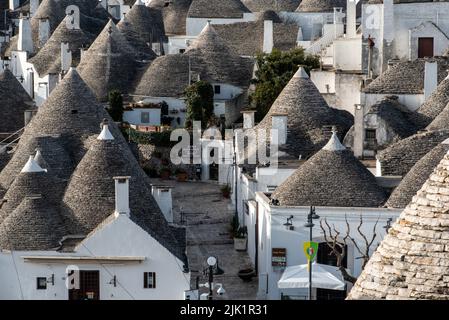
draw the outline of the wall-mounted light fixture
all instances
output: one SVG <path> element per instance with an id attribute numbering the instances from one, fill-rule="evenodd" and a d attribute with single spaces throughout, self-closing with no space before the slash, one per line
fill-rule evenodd
<path id="1" fill-rule="evenodd" d="M 294 225 L 293 227 L 292 221 L 294 217 L 292 214 L 291 216 L 287 218 L 287 222 L 283 224 L 286 228 L 288 230 L 294 230 Z"/>

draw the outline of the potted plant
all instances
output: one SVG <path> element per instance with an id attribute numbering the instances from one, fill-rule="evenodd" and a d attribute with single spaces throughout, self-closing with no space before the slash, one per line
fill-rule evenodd
<path id="1" fill-rule="evenodd" d="M 188 176 L 187 172 L 183 169 L 177 169 L 175 172 L 177 179 L 178 182 L 186 182 L 188 180 Z"/>
<path id="2" fill-rule="evenodd" d="M 238 275 L 238 277 L 244 281 L 244 282 L 248 282 L 252 280 L 252 279 L 256 274 L 255 275 L 255 270 L 252 268 L 245 268 L 247 269 L 243 269 L 239 270 Z"/>
<path id="3" fill-rule="evenodd" d="M 238 218 L 234 217 L 231 223 L 231 227 L 234 241 L 234 249 L 237 251 L 246 251 L 247 247 L 247 227 L 245 226 L 241 227 L 239 224 Z"/>
<path id="4" fill-rule="evenodd" d="M 229 185 L 226 185 L 221 188 L 221 191 L 224 198 L 229 199 L 230 197 L 231 189 Z"/>
<path id="5" fill-rule="evenodd" d="M 160 171 L 160 178 L 164 180 L 168 180 L 170 178 L 171 172 L 170 168 L 166 167 L 163 167 Z"/>

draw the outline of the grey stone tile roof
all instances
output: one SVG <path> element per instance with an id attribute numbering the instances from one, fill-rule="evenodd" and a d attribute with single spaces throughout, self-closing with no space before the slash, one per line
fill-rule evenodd
<path id="1" fill-rule="evenodd" d="M 262 12 L 267 10 L 282 11 L 295 11 L 302 0 L 242 0 L 242 2 L 247 8 L 253 12 Z"/>
<path id="2" fill-rule="evenodd" d="M 405 106 L 400 103 L 397 96 L 389 96 L 370 107 L 368 113 L 374 113 L 384 121 L 385 121 L 391 131 L 394 135 L 392 140 L 395 142 L 402 139 L 412 135 L 418 131 L 418 128 L 410 118 L 413 113 Z"/>
<path id="3" fill-rule="evenodd" d="M 0 76 L 0 110 L 2 116 L 2 120 L 0 123 L 0 133 L 13 133 L 24 127 L 24 112 L 27 110 L 31 110 L 36 109 L 31 98 L 17 79 L 7 68 Z"/>
<path id="4" fill-rule="evenodd" d="M 343 8 L 344 11 L 346 11 L 346 1 L 344 0 L 302 0 L 298 7 L 296 11 L 301 12 L 333 12 L 333 8 L 335 7 L 339 7 Z"/>
<path id="5" fill-rule="evenodd" d="M 345 149 L 341 144 L 335 134 L 328 145 L 318 152 L 302 165 L 274 191 L 271 198 L 279 201 L 279 206 L 323 206 L 346 207 L 378 207 L 383 205 L 387 198 L 383 189 L 377 185 L 376 179 L 366 167 L 358 160 L 353 155 L 351 151 Z M 334 139 L 337 143 L 332 143 Z"/>
<path id="6" fill-rule="evenodd" d="M 59 213 L 56 205 L 50 203 L 43 197 L 34 196 L 36 197 L 26 197 L 10 216 L 7 217 L 0 226 L 0 248 L 10 250 L 18 250 L 22 251 L 35 250 L 43 251 L 44 250 L 56 249 L 59 245 L 60 241 L 66 233 L 65 225 L 62 218 Z"/>
<path id="7" fill-rule="evenodd" d="M 111 20 L 96 39 L 89 49 L 84 53 L 78 68 L 80 74 L 83 79 L 90 87 L 100 101 L 107 100 L 108 93 L 112 90 L 117 89 L 126 94 L 133 87 L 136 74 L 141 66 L 137 59 L 138 54 Z"/>
<path id="8" fill-rule="evenodd" d="M 426 59 L 417 59 L 412 61 L 400 61 L 391 66 L 371 83 L 363 90 L 366 93 L 389 94 L 424 94 L 424 77 L 425 63 Z M 447 76 L 447 71 L 449 64 L 447 57 L 436 57 L 427 60 L 437 61 L 438 65 L 438 84 Z"/>
<path id="9" fill-rule="evenodd" d="M 144 41 L 140 34 L 136 30 L 133 25 L 129 23 L 126 15 L 117 25 L 118 30 L 123 34 L 125 38 L 128 42 L 135 50 L 137 54 L 136 57 L 139 61 L 149 61 L 154 60 L 157 56 L 153 50 L 149 42 L 148 41 Z"/>
<path id="10" fill-rule="evenodd" d="M 348 299 L 416 299 L 445 300 L 449 299 L 447 269 L 447 261 L 449 261 L 449 252 L 447 251 L 449 226 L 448 212 L 449 206 L 448 200 L 449 180 L 449 155 L 445 155 L 434 171 L 391 227 L 379 246 L 374 253 L 349 294 Z"/>
<path id="11" fill-rule="evenodd" d="M 72 52 L 72 65 L 78 65 L 80 58 L 80 49 L 89 47 L 95 37 L 89 33 L 84 32 L 82 28 L 78 29 L 71 29 L 67 28 L 67 21 L 69 21 L 70 17 L 66 17 L 55 30 L 50 38 L 37 54 L 28 61 L 34 65 L 39 75 L 42 77 L 50 73 L 61 73 L 61 43 L 68 43 L 70 51 Z"/>
<path id="12" fill-rule="evenodd" d="M 166 41 L 163 18 L 161 11 L 153 8 L 148 7 L 142 4 L 143 5 L 133 5 L 131 9 L 125 16 L 125 20 L 134 30 L 142 40 L 142 41 L 146 43 L 150 42 L 159 43 L 161 40 Z M 120 26 L 124 20 L 123 18 L 118 25 L 119 29 L 121 29 Z"/>
<path id="13" fill-rule="evenodd" d="M 39 145 L 37 139 L 44 136 L 56 136 L 60 138 L 51 140 L 46 140 L 50 146 L 55 147 L 55 157 L 54 161 L 56 162 L 66 153 L 74 163 L 78 163 L 84 154 L 86 150 L 85 142 L 89 136 L 100 133 L 100 124 L 104 118 L 109 119 L 109 116 L 102 106 L 97 103 L 92 92 L 81 78 L 75 69 L 72 69 L 56 87 L 25 129 L 18 144 L 11 160 L 5 168 L 0 173 L 0 184 L 5 190 L 9 187 L 28 159 L 30 155 L 35 153 L 36 149 Z M 59 141 L 53 144 L 54 140 Z"/>
<path id="14" fill-rule="evenodd" d="M 352 118 L 344 116 L 336 110 L 329 107 L 321 94 L 302 68 L 292 77 L 292 78 L 277 98 L 264 118 L 254 129 L 271 129 L 273 114 L 287 114 L 287 144 L 280 149 L 296 159 L 301 155 L 303 159 L 307 158 L 317 152 L 328 142 L 329 135 L 325 132 L 330 130 L 333 126 L 337 127 L 341 139 L 350 128 L 353 122 Z"/>
<path id="15" fill-rule="evenodd" d="M 427 127 L 428 130 L 435 130 L 446 129 L 448 128 L 449 114 L 449 100 L 448 103 L 444 109 L 442 111 Z"/>
<path id="16" fill-rule="evenodd" d="M 444 156 L 449 150 L 449 144 L 445 143 L 440 143 L 417 162 L 402 180 L 400 184 L 395 189 L 385 205 L 392 208 L 405 208 L 422 186 Z"/>
<path id="17" fill-rule="evenodd" d="M 255 22 L 247 22 L 219 25 L 214 25 L 214 28 L 218 34 L 233 51 L 243 56 L 255 56 L 263 51 L 264 25 L 263 19 Z M 277 23 L 273 23 L 273 32 L 274 48 L 284 51 L 286 51 L 296 47 L 296 44 L 298 32 L 298 26 L 293 24 Z"/>
<path id="18" fill-rule="evenodd" d="M 168 3 L 168 6 L 165 6 L 166 2 L 165 0 L 152 0 L 148 7 L 159 9 L 162 12 L 164 24 L 165 31 L 167 35 L 186 35 L 186 20 L 187 16 L 192 0 L 173 0 Z"/>
<path id="19" fill-rule="evenodd" d="M 180 242 L 172 231 L 151 194 L 151 189 L 149 180 L 126 144 L 117 139 L 111 140 L 100 140 L 96 139 L 74 171 L 64 197 L 63 204 L 66 212 L 63 216 L 72 217 L 70 220 L 74 222 L 69 230 L 73 234 L 88 234 L 106 219 L 114 212 L 115 204 L 115 192 L 113 176 L 131 176 L 129 193 L 130 201 L 131 219 L 182 261 L 186 261 L 185 254 L 185 237 L 184 243 Z"/>
<path id="20" fill-rule="evenodd" d="M 188 13 L 188 17 L 193 18 L 242 18 L 244 13 L 250 12 L 240 0 L 193 0 L 190 6 Z"/>
<path id="21" fill-rule="evenodd" d="M 190 60 L 191 79 L 195 80 L 199 77 L 204 81 L 230 84 L 242 88 L 249 88 L 254 62 L 252 59 L 244 58 L 240 57 L 227 46 L 224 40 L 219 37 L 213 27 L 209 25 L 203 31 L 192 45 L 189 50 L 182 54 L 167 55 L 157 58 L 148 68 L 140 80 L 135 93 L 141 95 L 159 97 L 180 97 L 189 83 L 189 58 Z M 165 71 L 170 69 L 170 73 Z"/>
<path id="22" fill-rule="evenodd" d="M 433 93 L 426 100 L 420 107 L 416 112 L 415 121 L 423 128 L 430 124 L 443 110 L 449 102 L 449 77 L 445 77 L 439 84 Z"/>
<path id="23" fill-rule="evenodd" d="M 441 130 L 437 131 L 429 131 L 421 132 L 392 144 L 378 153 L 377 157 L 381 164 L 382 171 L 382 175 L 387 175 L 405 176 L 418 161 L 440 143 L 449 137 L 449 131 L 445 130 Z"/>

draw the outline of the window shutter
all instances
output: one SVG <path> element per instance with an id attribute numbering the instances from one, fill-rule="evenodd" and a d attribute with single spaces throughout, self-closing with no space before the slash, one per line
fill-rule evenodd
<path id="1" fill-rule="evenodd" d="M 148 272 L 144 272 L 144 288 L 148 288 Z"/>
<path id="2" fill-rule="evenodd" d="M 156 273 L 154 272 L 152 273 L 153 279 L 153 288 L 156 288 Z"/>

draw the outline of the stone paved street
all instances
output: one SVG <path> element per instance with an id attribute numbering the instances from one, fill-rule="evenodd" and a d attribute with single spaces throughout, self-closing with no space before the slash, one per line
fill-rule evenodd
<path id="1" fill-rule="evenodd" d="M 247 284 L 237 277 L 238 270 L 251 266 L 250 260 L 246 252 L 238 252 L 234 250 L 233 241 L 230 234 L 230 226 L 234 212 L 231 201 L 222 197 L 219 185 L 210 183 L 196 182 L 188 182 L 180 183 L 172 180 L 168 181 L 161 181 L 156 178 L 155 183 L 174 187 L 173 191 L 173 206 L 175 223 L 181 224 L 181 211 L 183 215 L 183 224 L 187 226 L 187 252 L 192 273 L 192 287 L 195 287 L 196 277 L 200 276 L 200 283 L 207 283 L 207 277 L 203 275 L 202 271 L 206 266 L 206 260 L 211 255 L 217 257 L 220 268 L 224 270 L 224 274 L 215 276 L 215 282 L 223 284 L 227 294 L 220 296 L 214 296 L 214 299 L 256 299 L 257 287 L 257 277 Z M 203 288 L 200 292 L 207 292 Z"/>

